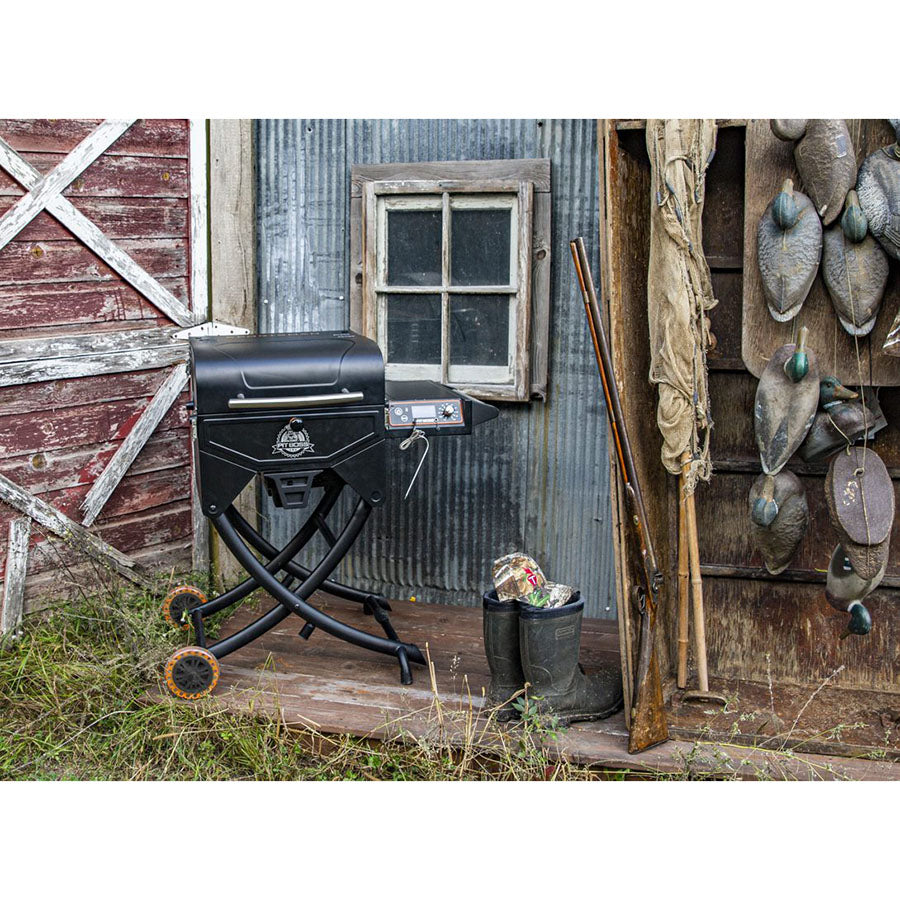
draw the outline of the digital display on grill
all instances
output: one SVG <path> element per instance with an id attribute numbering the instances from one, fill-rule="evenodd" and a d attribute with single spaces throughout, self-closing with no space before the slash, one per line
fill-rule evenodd
<path id="1" fill-rule="evenodd" d="M 437 415 L 435 405 L 420 405 L 418 406 L 412 406 L 412 414 L 414 419 L 435 419 Z"/>

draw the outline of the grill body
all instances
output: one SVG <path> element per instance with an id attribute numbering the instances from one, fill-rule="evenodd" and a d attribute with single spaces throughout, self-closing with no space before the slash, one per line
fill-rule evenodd
<path id="1" fill-rule="evenodd" d="M 200 496 L 204 513 L 212 516 L 228 507 L 257 472 L 262 474 L 267 489 L 279 507 L 305 507 L 309 489 L 323 471 L 331 471 L 374 506 L 382 504 L 385 496 L 384 410 L 385 398 L 384 362 L 378 346 L 367 338 L 348 331 L 290 335 L 216 336 L 191 340 L 192 393 L 196 416 L 196 446 Z"/>

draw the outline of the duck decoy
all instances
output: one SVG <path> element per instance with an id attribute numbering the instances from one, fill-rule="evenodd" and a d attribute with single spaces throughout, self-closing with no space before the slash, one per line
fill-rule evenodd
<path id="1" fill-rule="evenodd" d="M 818 369 L 814 354 L 806 346 L 808 330 L 804 325 L 800 330 L 797 344 L 785 344 L 775 352 L 762 374 L 757 388 L 754 411 L 755 436 L 764 474 L 776 475 L 801 444 L 812 424 L 819 402 L 820 391 Z"/>
<path id="2" fill-rule="evenodd" d="M 900 120 L 891 120 L 898 142 L 875 151 L 866 158 L 860 167 L 856 189 L 861 207 L 867 218 L 869 229 L 889 256 L 900 261 Z"/>
<path id="3" fill-rule="evenodd" d="M 752 486 L 749 499 L 751 514 L 751 538 L 756 548 L 760 550 L 767 570 L 773 575 L 778 574 L 786 569 L 806 531 L 809 519 L 809 511 L 805 492 L 799 478 L 793 473 L 785 469 L 774 476 L 763 474 L 758 477 Z"/>
<path id="4" fill-rule="evenodd" d="M 820 381 L 819 407 L 811 427 L 798 452 L 804 463 L 821 462 L 833 453 L 864 437 L 871 438 L 887 424 L 876 395 L 872 390 L 864 388 L 864 398 L 860 400 L 857 392 L 847 389 L 833 376 L 828 376 Z"/>
<path id="5" fill-rule="evenodd" d="M 791 179 L 786 179 L 779 193 L 768 206 L 760 220 L 757 231 L 757 257 L 764 294 L 771 314 L 777 322 L 787 322 L 799 313 L 817 273 L 822 250 L 822 226 L 811 199 L 794 188 Z"/>
<path id="6" fill-rule="evenodd" d="M 843 546 L 839 544 L 834 550 L 827 570 L 825 595 L 828 603 L 836 609 L 848 612 L 850 616 L 847 626 L 841 637 L 843 639 L 851 634 L 864 635 L 870 632 L 872 625 L 871 615 L 862 602 L 881 582 L 885 574 L 887 563 L 886 555 L 879 571 L 871 578 L 865 579 L 855 572 Z"/>
<path id="7" fill-rule="evenodd" d="M 889 270 L 888 257 L 877 242 L 868 232 L 868 221 L 860 205 L 856 191 L 850 190 L 847 196 L 846 208 L 840 222 L 824 232 L 822 267 L 824 281 L 842 327 L 851 335 L 864 336 L 872 331 L 883 298 Z"/>
<path id="8" fill-rule="evenodd" d="M 794 142 L 794 158 L 803 187 L 808 193 L 825 225 L 831 224 L 840 215 L 847 193 L 854 185 L 857 176 L 856 155 L 845 120 L 795 120 L 773 119 L 770 123 L 771 131 L 781 140 Z"/>
<path id="9" fill-rule="evenodd" d="M 853 446 L 833 457 L 829 466 L 825 486 L 826 501 L 832 523 L 855 572 L 860 577 L 867 580 L 875 577 L 887 560 L 895 507 L 893 484 L 883 462 L 876 452 L 866 447 Z"/>

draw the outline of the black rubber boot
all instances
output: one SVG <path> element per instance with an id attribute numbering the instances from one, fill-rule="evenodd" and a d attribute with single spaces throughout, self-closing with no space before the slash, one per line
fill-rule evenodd
<path id="1" fill-rule="evenodd" d="M 519 715 L 508 702 L 511 696 L 523 689 L 525 680 L 520 659 L 519 644 L 519 608 L 515 601 L 504 602 L 498 601 L 495 589 L 483 594 L 483 630 L 485 651 L 492 677 L 486 698 L 487 706 L 491 708 L 502 707 L 497 713 L 498 720 L 506 721 Z"/>
<path id="2" fill-rule="evenodd" d="M 566 606 L 550 609 L 541 609 L 519 601 L 519 638 L 522 666 L 526 681 L 530 684 L 528 691 L 529 702 L 534 702 L 540 716 L 555 716 L 562 726 L 571 722 L 604 718 L 620 710 L 624 704 L 619 666 L 610 666 L 596 674 L 586 675 L 578 662 L 584 603 L 577 592 Z"/>

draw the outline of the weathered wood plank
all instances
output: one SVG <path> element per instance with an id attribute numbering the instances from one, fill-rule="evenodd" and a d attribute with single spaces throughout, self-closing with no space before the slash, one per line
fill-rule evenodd
<path id="1" fill-rule="evenodd" d="M 0 612 L 0 635 L 16 634 L 21 630 L 24 607 L 25 586 L 27 570 L 28 548 L 31 530 L 31 519 L 26 516 L 14 519 L 9 525 L 7 555 L 4 578 L 2 601 L 2 612 Z"/>
<path id="2" fill-rule="evenodd" d="M 63 196 L 70 199 L 78 197 L 119 197 L 125 194 L 133 197 L 188 198 L 190 193 L 189 180 L 189 165 L 187 159 L 169 159 L 134 156 L 120 156 L 104 155 L 82 174 L 63 192 Z M 21 160 L 34 169 L 38 176 L 50 171 L 65 157 L 60 154 L 41 154 L 21 153 Z M 0 196 L 23 196 L 21 182 L 0 170 Z"/>
<path id="3" fill-rule="evenodd" d="M 172 340 L 173 328 L 151 328 L 128 331 L 112 331 L 69 337 L 56 337 L 49 339 L 0 341 L 0 387 L 98 374 L 157 368 L 185 361 L 188 353 L 187 342 Z"/>
<path id="4" fill-rule="evenodd" d="M 882 346 L 900 301 L 900 284 L 896 278 L 890 279 L 873 333 L 858 341 L 861 358 L 861 373 L 857 366 L 856 342 L 839 324 L 820 270 L 798 316 L 790 322 L 778 323 L 770 316 L 763 292 L 757 259 L 757 225 L 767 206 L 778 192 L 784 179 L 791 177 L 798 189 L 803 190 L 794 162 L 791 143 L 778 140 L 771 132 L 768 119 L 748 121 L 746 136 L 745 202 L 744 219 L 744 269 L 742 354 L 748 369 L 758 378 L 775 349 L 790 341 L 795 328 L 805 324 L 809 329 L 808 345 L 816 355 L 821 373 L 834 375 L 845 384 L 900 385 L 900 359 L 884 354 Z M 886 121 L 847 120 L 859 164 L 870 153 L 895 141 Z"/>
<path id="5" fill-rule="evenodd" d="M 69 359 L 100 354 L 112 354 L 175 344 L 174 335 L 179 329 L 174 327 L 161 328 L 143 327 L 137 329 L 103 331 L 94 333 L 80 334 L 69 337 L 64 334 L 50 338 L 0 340 L 0 366 L 35 360 Z M 179 341 L 183 345 L 187 342 Z"/>
<path id="6" fill-rule="evenodd" d="M 45 177 L 32 183 L 21 182 L 30 191 L 0 217 L 0 250 L 10 242 L 16 234 L 55 198 L 82 172 L 87 168 L 120 136 L 129 128 L 134 120 L 106 120 L 82 141 Z M 0 154 L 0 162 L 9 172 L 9 167 Z"/>
<path id="7" fill-rule="evenodd" d="M 255 265 L 255 214 L 253 194 L 253 153 L 251 120 L 232 120 L 212 119 L 209 124 L 210 158 L 210 239 L 211 314 L 213 319 L 249 329 L 254 334 L 258 329 Z M 225 583 L 239 579 L 241 570 L 216 535 L 213 554 L 217 562 L 217 577 Z M 255 482 L 251 483 L 235 501 L 236 508 L 253 524 L 258 519 Z"/>
<path id="8" fill-rule="evenodd" d="M 103 471 L 97 478 L 81 505 L 85 514 L 81 524 L 88 528 L 97 517 L 110 496 L 167 411 L 186 385 L 188 378 L 186 364 L 179 364 L 166 380 L 144 411 Z"/>
<path id="9" fill-rule="evenodd" d="M 550 192 L 550 159 L 520 159 L 516 160 L 490 160 L 410 163 L 399 169 L 397 163 L 354 166 L 351 187 L 351 197 L 361 197 L 363 183 L 389 180 L 412 181 L 470 181 L 474 178 L 491 181 L 532 181 L 535 193 Z"/>
<path id="10" fill-rule="evenodd" d="M 183 199 L 122 197 L 118 198 L 76 198 L 71 204 L 92 221 L 112 240 L 131 239 L 176 238 L 185 239 L 188 235 L 188 203 Z M 35 219 L 19 232 L 16 239 L 20 241 L 51 241 L 71 239 L 71 231 L 43 210 Z M 0 214 L 10 209 L 15 201 L 10 197 L 0 197 Z"/>
<path id="11" fill-rule="evenodd" d="M 0 429 L 6 428 L 2 417 L 23 414 L 38 409 L 52 409 L 56 411 L 75 406 L 86 406 L 101 402 L 110 403 L 117 401 L 152 397 L 161 383 L 160 372 L 155 370 L 141 370 L 136 372 L 67 379 L 49 383 L 45 382 L 7 387 L 0 390 Z"/>
<path id="12" fill-rule="evenodd" d="M 29 243 L 16 241 L 8 245 L 0 255 L 0 285 L 20 286 L 26 284 L 85 281 L 93 282 L 118 281 L 116 272 L 83 244 L 75 240 Z M 158 276 L 176 277 L 188 275 L 188 241 L 173 239 L 159 240 L 129 240 L 120 242 L 119 249 L 132 257 L 135 263 L 143 269 L 150 278 Z M 173 298 L 173 304 L 183 319 L 183 304 Z M 134 285 L 143 294 L 144 285 Z"/>
<path id="13" fill-rule="evenodd" d="M 119 446 L 119 442 L 108 442 L 101 444 L 71 449 L 67 448 L 0 459 L 0 472 L 34 495 L 81 486 L 87 489 Z M 174 480 L 179 477 L 174 470 L 190 467 L 190 444 L 187 429 L 177 429 L 152 435 L 132 465 L 126 478 L 137 474 L 148 478 L 154 473 L 168 473 Z"/>
<path id="14" fill-rule="evenodd" d="M 7 456 L 31 453 L 45 453 L 54 449 L 92 445 L 122 439 L 148 403 L 143 397 L 50 411 L 43 415 L 33 412 L 4 418 L 0 430 L 0 455 Z M 188 413 L 181 402 L 173 405 L 158 428 L 160 431 L 186 427 Z"/>
<path id="15" fill-rule="evenodd" d="M 4 476 L 0 475 L 0 498 L 64 540 L 71 546 L 102 562 L 106 563 L 121 575 L 138 584 L 145 585 L 150 583 L 146 573 L 130 558 L 58 511 L 39 498 L 29 494 Z"/>
<path id="16" fill-rule="evenodd" d="M 66 282 L 0 286 L 0 337 L 13 337 L 1 333 L 27 329 L 27 336 L 38 336 L 37 331 L 62 326 L 90 325 L 102 327 L 104 323 L 135 321 L 145 321 L 149 324 L 166 324 L 159 310 L 130 286 L 118 280 L 111 280 L 101 282 Z M 159 282 L 183 304 L 188 298 L 188 280 L 184 277 L 159 277 Z"/>
<path id="17" fill-rule="evenodd" d="M 17 152 L 67 153 L 101 123 L 101 119 L 0 119 L 0 134 Z M 122 155 L 164 157 L 188 157 L 188 122 L 183 119 L 138 119 L 126 133 L 107 149 L 106 155 Z"/>

